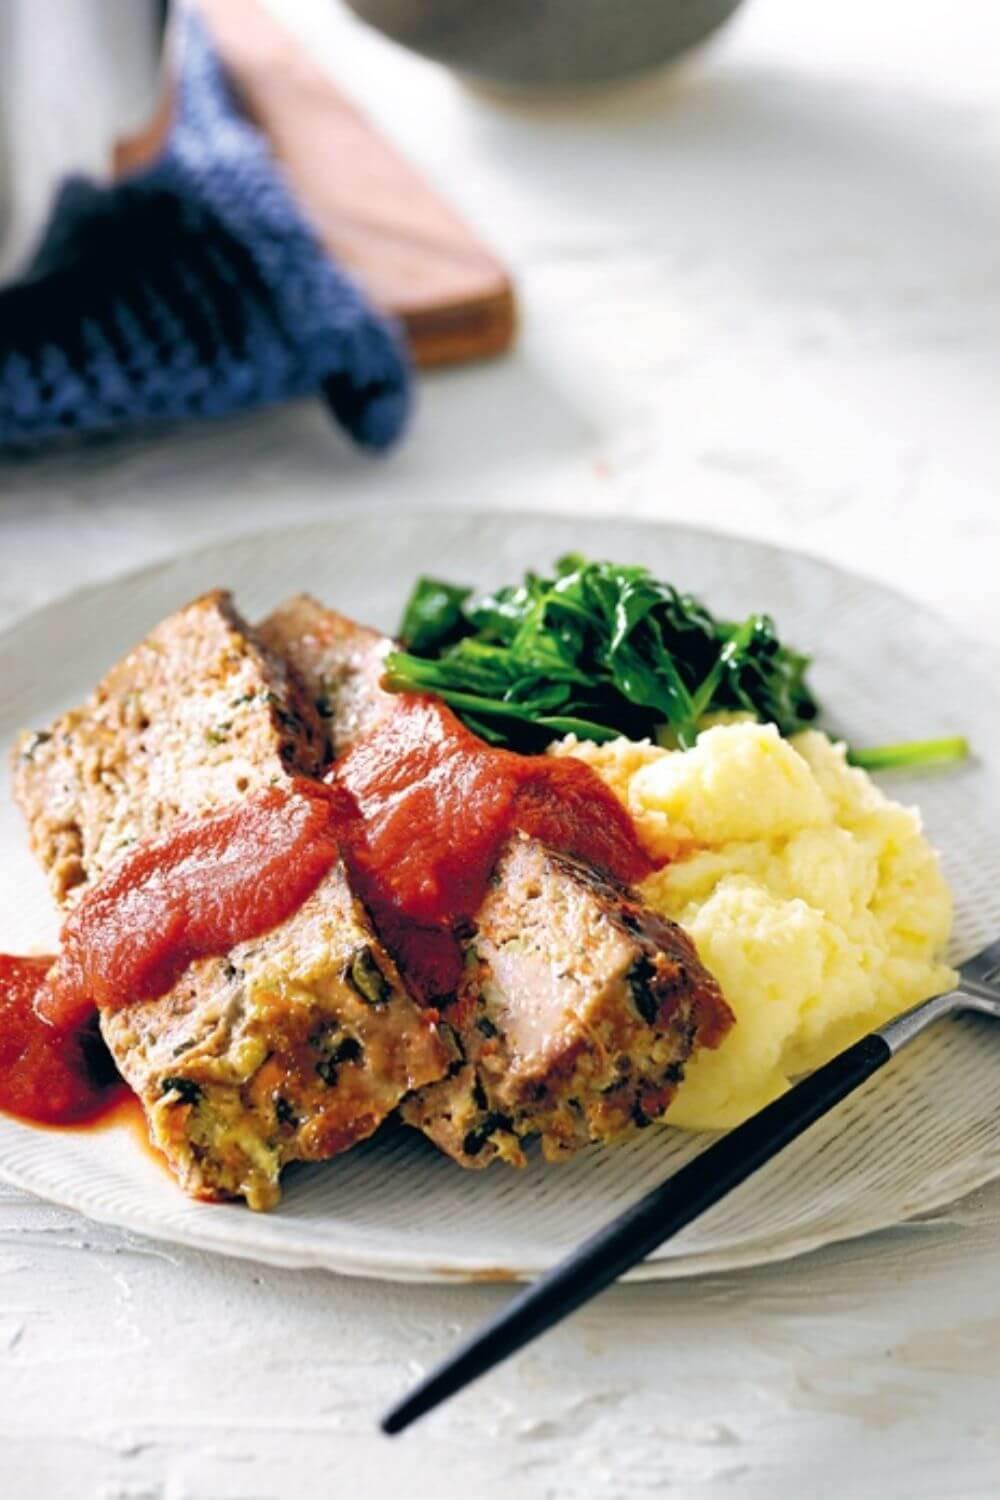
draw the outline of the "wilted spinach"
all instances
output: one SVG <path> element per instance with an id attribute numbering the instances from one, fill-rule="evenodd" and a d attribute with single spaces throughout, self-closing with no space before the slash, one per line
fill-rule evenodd
<path id="1" fill-rule="evenodd" d="M 433 692 L 449 703 L 470 726 L 489 740 L 521 750 L 538 749 L 557 735 L 573 732 L 583 739 L 606 740 L 620 734 L 691 746 L 704 715 L 719 711 L 745 711 L 790 735 L 816 718 L 817 706 L 804 678 L 810 659 L 782 644 L 768 615 L 756 614 L 739 623 L 716 619 L 696 598 L 652 577 L 647 569 L 567 556 L 558 561 L 551 575 L 528 573 L 522 582 L 476 598 L 469 589 L 422 577 L 415 585 L 405 609 L 400 633 L 403 648 L 387 657 L 387 684 L 391 689 Z"/>
<path id="2" fill-rule="evenodd" d="M 599 742 L 621 735 L 689 748 L 707 714 L 743 712 L 790 735 L 814 722 L 820 710 L 805 678 L 811 658 L 782 643 L 768 614 L 755 614 L 736 622 L 716 618 L 697 598 L 651 576 L 647 569 L 569 556 L 559 559 L 550 575 L 528 572 L 521 582 L 476 598 L 471 588 L 424 577 L 417 581 L 406 604 L 400 629 L 401 648 L 387 656 L 386 686 L 395 691 L 432 692 L 451 705 L 468 726 L 489 741 L 521 751 L 539 750 L 555 737 L 570 733 Z M 960 736 L 849 752 L 852 763 L 876 769 L 962 759 L 969 749 Z"/>

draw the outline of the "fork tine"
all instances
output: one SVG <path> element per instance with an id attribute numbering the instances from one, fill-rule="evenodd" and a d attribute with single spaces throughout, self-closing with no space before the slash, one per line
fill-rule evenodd
<path id="1" fill-rule="evenodd" d="M 960 972 L 965 979 L 975 981 L 981 984 L 989 984 L 1000 979 L 1000 939 L 998 939 L 960 966 Z"/>

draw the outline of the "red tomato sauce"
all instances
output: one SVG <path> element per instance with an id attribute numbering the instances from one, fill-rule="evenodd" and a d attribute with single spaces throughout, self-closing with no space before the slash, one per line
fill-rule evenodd
<path id="1" fill-rule="evenodd" d="M 477 910 L 505 839 L 520 829 L 631 884 L 651 870 L 626 811 L 588 766 L 576 760 L 521 756 L 483 744 L 437 699 L 402 696 L 393 713 L 333 767 L 324 784 L 301 780 L 290 790 L 269 787 L 206 816 L 179 821 L 167 834 L 130 849 L 83 898 L 64 925 L 58 959 L 0 958 L 0 1108 L 41 1123 L 79 1124 L 119 1099 L 108 1091 L 113 1069 L 95 1026 L 96 1012 L 163 996 L 195 958 L 220 955 L 286 921 L 316 889 L 341 852 L 383 938 L 423 1001 L 445 1000 L 456 989 L 461 963 L 457 934 Z"/>
<path id="2" fill-rule="evenodd" d="M 94 1122 L 119 1102 L 126 1091 L 92 1022 L 67 1032 L 47 1024 L 35 1011 L 35 1001 L 44 990 L 53 959 L 0 956 L 0 1109 L 39 1124 L 85 1125 Z"/>
<path id="3" fill-rule="evenodd" d="M 295 912 L 331 867 L 339 852 L 335 812 L 339 799 L 331 789 L 302 781 L 293 793 L 269 787 L 205 816 L 179 822 L 166 835 L 135 846 L 120 859 L 83 899 L 62 928 L 60 957 L 38 1008 L 44 1019 L 65 1029 L 77 1025 L 97 1008 L 110 1009 L 166 993 L 194 959 L 219 954 L 280 924 Z"/>
<path id="4" fill-rule="evenodd" d="M 632 821 L 615 796 L 588 766 L 578 760 L 519 755 L 489 746 L 472 734 L 440 700 L 402 695 L 397 709 L 334 766 L 329 778 L 349 792 L 358 814 L 346 839 L 352 872 L 384 938 L 419 995 L 426 1001 L 445 998 L 456 988 L 462 962 L 454 932 L 473 916 L 484 895 L 503 842 L 518 828 L 631 884 L 649 873 L 651 867 L 638 842 Z"/>
<path id="5" fill-rule="evenodd" d="M 304 782 L 293 792 L 269 788 L 207 816 L 178 823 L 166 836 L 146 842 L 125 853 L 84 898 L 63 926 L 58 959 L 0 958 L 0 1108 L 37 1123 L 75 1125 L 91 1121 L 120 1101 L 121 1086 L 96 1026 L 97 1011 L 163 995 L 195 958 L 222 954 L 288 919 L 314 890 L 339 855 L 337 791 Z"/>

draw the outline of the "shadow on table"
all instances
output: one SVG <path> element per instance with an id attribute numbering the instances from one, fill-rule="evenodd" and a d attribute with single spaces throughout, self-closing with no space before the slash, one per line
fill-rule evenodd
<path id="1" fill-rule="evenodd" d="M 878 317 L 880 309 L 863 301 L 873 279 L 898 300 L 977 295 L 977 317 L 1000 332 L 1000 279 L 995 270 L 995 247 L 1000 237 L 1000 184 L 993 143 L 977 123 L 975 107 L 925 99 L 894 87 L 795 75 L 775 69 L 731 68 L 709 72 L 687 68 L 606 96 L 550 103 L 483 102 L 475 117 L 480 144 L 502 160 L 517 155 L 521 189 L 548 205 L 542 222 L 551 227 L 562 216 L 573 228 L 570 252 L 588 228 L 597 254 L 631 244 L 671 258 L 716 260 L 803 300 L 841 297 L 854 318 Z"/>

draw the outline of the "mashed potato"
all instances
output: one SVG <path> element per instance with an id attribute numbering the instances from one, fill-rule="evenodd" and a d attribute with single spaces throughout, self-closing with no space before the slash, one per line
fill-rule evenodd
<path id="1" fill-rule="evenodd" d="M 738 1022 L 717 1052 L 703 1052 L 694 1061 L 666 1119 L 688 1129 L 716 1129 L 734 1126 L 785 1090 L 793 1076 L 813 1068 L 892 1015 L 949 986 L 954 976 L 937 958 L 951 931 L 951 900 L 934 852 L 923 835 L 918 812 L 888 800 L 864 772 L 847 766 L 844 749 L 814 730 L 784 741 L 773 727 L 744 722 L 707 729 L 687 753 L 619 740 L 603 746 L 562 741 L 553 751 L 586 759 L 623 801 L 653 857 L 668 860 L 641 888 L 646 903 L 686 927 L 721 986 Z"/>

